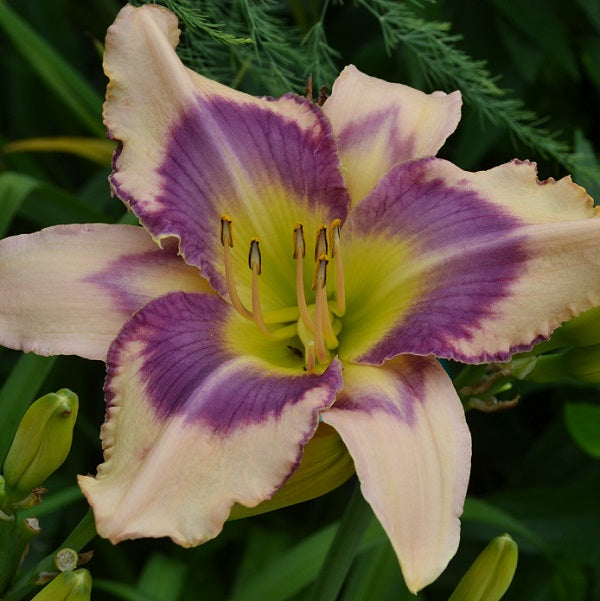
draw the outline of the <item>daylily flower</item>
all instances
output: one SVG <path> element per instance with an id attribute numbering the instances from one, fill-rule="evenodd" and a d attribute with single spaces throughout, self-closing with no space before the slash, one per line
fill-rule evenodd
<path id="1" fill-rule="evenodd" d="M 271 498 L 294 473 L 320 422 L 336 429 L 352 457 L 365 496 L 390 537 L 409 588 L 414 592 L 436 579 L 456 550 L 470 463 L 470 438 L 460 402 L 448 376 L 433 355 L 471 363 L 504 360 L 550 333 L 564 320 L 600 302 L 600 220 L 586 192 L 567 179 L 538 182 L 534 164 L 517 161 L 472 174 L 434 156 L 460 120 L 460 94 L 424 93 L 369 77 L 350 66 L 342 72 L 323 108 L 292 94 L 277 100 L 251 97 L 206 79 L 182 66 L 174 51 L 179 35 L 175 16 L 162 7 L 123 8 L 107 36 L 105 70 L 110 80 L 104 114 L 109 136 L 119 142 L 110 179 L 113 190 L 138 217 L 144 228 L 114 225 L 57 226 L 32 235 L 9 238 L 0 245 L 0 331 L 4 345 L 44 354 L 71 353 L 107 361 L 107 419 L 102 431 L 105 460 L 95 477 L 80 477 L 80 485 L 93 508 L 99 533 L 115 542 L 128 538 L 168 536 L 181 545 L 196 545 L 218 535 L 234 504 L 251 508 Z"/>

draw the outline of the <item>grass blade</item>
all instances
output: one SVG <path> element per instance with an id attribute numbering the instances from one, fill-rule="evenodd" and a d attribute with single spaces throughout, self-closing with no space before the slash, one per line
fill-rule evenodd
<path id="1" fill-rule="evenodd" d="M 56 361 L 57 357 L 42 357 L 32 354 L 26 354 L 21 356 L 0 390 L 0 465 L 4 461 L 19 422 L 29 405 L 35 398 L 46 377 Z"/>
<path id="2" fill-rule="evenodd" d="M 356 486 L 341 521 L 318 576 L 310 598 L 314 601 L 335 601 L 340 591 L 366 531 L 373 518 L 372 510 L 361 494 L 360 488 Z"/>
<path id="3" fill-rule="evenodd" d="M 33 29 L 12 10 L 5 1 L 0 1 L 0 27 L 33 69 L 46 83 L 65 103 L 88 129 L 92 133 L 99 136 L 103 136 L 105 132 L 101 120 L 101 112 L 102 98 L 87 82 L 80 74 L 76 71 Z"/>

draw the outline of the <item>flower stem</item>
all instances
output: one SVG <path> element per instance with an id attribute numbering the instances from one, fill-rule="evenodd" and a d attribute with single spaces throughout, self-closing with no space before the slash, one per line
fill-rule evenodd
<path id="1" fill-rule="evenodd" d="M 56 550 L 43 559 L 32 569 L 20 578 L 2 599 L 2 601 L 18 601 L 28 594 L 36 587 L 36 583 L 42 573 L 56 571 L 54 560 Z M 79 551 L 97 535 L 92 510 L 89 508 L 86 514 L 57 550 L 66 547 Z"/>
<path id="2" fill-rule="evenodd" d="M 337 598 L 354 559 L 359 550 L 360 544 L 368 527 L 372 520 L 373 516 L 372 510 L 361 494 L 360 488 L 357 484 L 347 506 L 329 550 L 309 597 L 310 601 L 335 601 Z"/>
<path id="3" fill-rule="evenodd" d="M 25 545 L 18 544 L 18 523 L 14 515 L 10 516 L 6 515 L 0 516 L 0 595 L 8 585 L 17 569 Z"/>
<path id="4" fill-rule="evenodd" d="M 4 383 L 0 391 L 0 465 L 3 463 L 18 425 L 29 404 L 35 399 L 38 391 L 44 380 L 55 363 L 57 358 L 40 357 L 32 354 L 28 354 L 21 357 Z"/>

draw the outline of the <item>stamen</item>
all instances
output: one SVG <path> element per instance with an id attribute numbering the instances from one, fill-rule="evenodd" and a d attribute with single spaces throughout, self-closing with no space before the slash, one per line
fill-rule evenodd
<path id="1" fill-rule="evenodd" d="M 341 317 L 345 314 L 346 309 L 345 294 L 345 285 L 341 244 L 341 219 L 336 219 L 331 222 L 330 229 L 330 237 L 331 257 L 335 259 L 336 281 L 336 305 L 337 315 Z"/>
<path id="2" fill-rule="evenodd" d="M 231 302 L 233 306 L 240 314 L 249 319 L 253 318 L 252 314 L 243 304 L 238 294 L 233 275 L 232 261 L 230 249 L 233 247 L 232 220 L 228 215 L 221 216 L 221 235 L 220 233 L 221 242 L 224 248 L 224 262 L 226 282 L 227 287 Z"/>
<path id="3" fill-rule="evenodd" d="M 293 255 L 296 260 L 296 292 L 298 308 L 300 316 L 308 330 L 314 333 L 314 324 L 307 307 L 304 290 L 303 259 L 305 256 L 305 242 L 302 224 L 298 223 L 294 229 L 294 253 Z"/>
<path id="4" fill-rule="evenodd" d="M 315 306 L 315 349 L 317 360 L 321 363 L 326 363 L 328 358 L 328 353 L 325 345 L 324 336 L 324 309 L 323 305 L 327 303 L 326 292 L 326 285 L 327 265 L 329 261 L 327 255 L 323 254 L 318 258 L 312 289 L 316 291 Z"/>
<path id="5" fill-rule="evenodd" d="M 252 316 L 259 330 L 264 334 L 271 335 L 265 324 L 260 305 L 258 285 L 258 277 L 261 273 L 261 255 L 259 245 L 259 241 L 256 237 L 251 240 L 248 262 L 249 266 L 252 272 L 252 307 L 253 311 Z"/>
<path id="6" fill-rule="evenodd" d="M 325 225 L 321 225 L 318 230 L 317 233 L 314 258 L 315 262 L 319 261 L 322 255 L 327 255 L 328 250 L 327 237 L 327 228 Z"/>

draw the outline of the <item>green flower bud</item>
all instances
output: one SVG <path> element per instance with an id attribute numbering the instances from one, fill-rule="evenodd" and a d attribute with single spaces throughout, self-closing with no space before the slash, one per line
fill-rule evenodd
<path id="1" fill-rule="evenodd" d="M 92 580 L 91 576 L 88 570 L 84 569 L 80 569 L 75 571 L 62 572 L 40 591 L 31 601 L 89 601 L 91 596 Z"/>
<path id="2" fill-rule="evenodd" d="M 554 345 L 567 346 L 586 346 L 600 344 L 600 307 L 596 307 L 566 322 L 554 332 L 550 340 Z"/>
<path id="3" fill-rule="evenodd" d="M 522 379 L 541 383 L 562 380 L 569 380 L 584 383 L 600 383 L 600 345 L 570 348 L 563 351 L 542 355 L 536 358 L 530 369 Z"/>
<path id="4" fill-rule="evenodd" d="M 518 556 L 518 549 L 516 544 L 509 535 L 505 534 L 492 540 L 476 559 L 459 583 L 448 601 L 499 601 L 509 587 L 516 569 Z"/>
<path id="5" fill-rule="evenodd" d="M 55 393 L 47 394 L 36 401 L 28 408 L 20 423 L 4 464 L 4 474 L 7 492 L 12 491 L 14 498 L 25 496 L 38 486 L 64 462 L 70 450 L 73 430 L 78 410 L 78 398 L 76 394 L 67 389 L 62 389 Z"/>
<path id="6" fill-rule="evenodd" d="M 259 514 L 295 504 L 323 495 L 341 485 L 354 474 L 354 465 L 347 451 L 346 447 L 337 433 L 331 426 L 321 423 L 313 437 L 306 446 L 298 469 L 285 484 L 272 498 L 251 508 L 236 504 L 232 508 L 229 519 L 233 520 Z"/>

